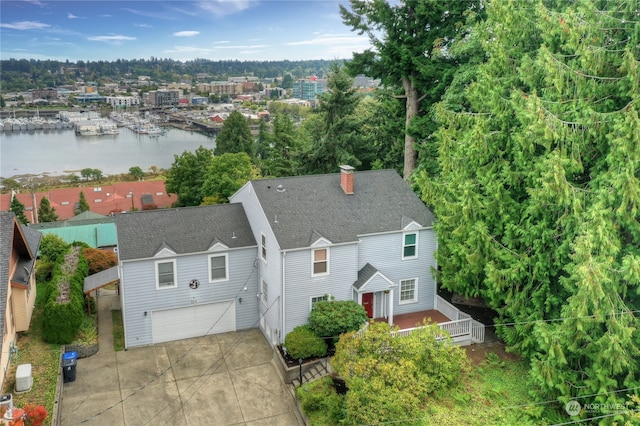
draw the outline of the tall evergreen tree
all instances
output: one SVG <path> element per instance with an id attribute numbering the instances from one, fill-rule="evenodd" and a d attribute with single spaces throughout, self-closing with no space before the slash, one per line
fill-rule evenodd
<path id="1" fill-rule="evenodd" d="M 54 222 L 58 220 L 58 215 L 55 213 L 56 209 L 52 207 L 48 198 L 46 197 L 42 197 L 39 208 L 38 213 L 38 218 L 40 222 Z"/>
<path id="2" fill-rule="evenodd" d="M 9 210 L 13 212 L 16 216 L 18 222 L 25 225 L 29 223 L 29 222 L 24 212 L 25 210 L 25 206 L 22 202 L 21 203 L 15 195 L 11 200 Z"/>
<path id="3" fill-rule="evenodd" d="M 439 279 L 443 287 L 472 296 L 483 296 L 501 315 L 497 331 L 509 345 L 531 361 L 532 375 L 542 399 L 557 397 L 562 402 L 589 395 L 588 403 L 623 403 L 625 395 L 618 390 L 640 386 L 638 321 L 640 272 L 640 173 L 640 121 L 637 102 L 640 97 L 640 26 L 637 21 L 637 3 L 623 0 L 578 0 L 570 2 L 487 2 L 488 20 L 476 33 L 487 52 L 487 62 L 478 68 L 477 80 L 468 87 L 462 109 L 451 111 L 440 105 L 439 164 L 443 171 L 437 180 L 422 174 L 419 180 L 426 201 L 434 207 L 437 218 Z"/>
<path id="4" fill-rule="evenodd" d="M 364 155 L 368 148 L 364 146 L 357 128 L 357 121 L 353 114 L 362 96 L 352 87 L 353 79 L 346 72 L 345 68 L 336 62 L 332 63 L 327 85 L 327 91 L 320 95 L 316 112 L 322 125 L 321 130 L 314 128 L 309 132 L 310 144 L 303 156 L 301 167 L 304 172 L 310 174 L 335 172 L 340 164 L 349 164 L 355 167 L 360 167 L 362 163 L 359 157 Z"/>
<path id="5" fill-rule="evenodd" d="M 82 190 L 79 194 L 79 200 L 74 209 L 74 215 L 78 215 L 84 212 L 90 211 L 90 207 L 83 191 Z"/>
<path id="6" fill-rule="evenodd" d="M 456 1 L 428 0 L 403 0 L 399 2 L 389 2 L 385 0 L 349 0 L 350 9 L 340 4 L 340 12 L 344 23 L 354 31 L 368 36 L 372 47 L 361 53 L 354 53 L 353 60 L 347 65 L 353 74 L 364 74 L 370 77 L 382 79 L 383 85 L 398 88 L 405 101 L 404 177 L 409 178 L 416 166 L 415 129 L 412 129 L 414 119 L 419 115 L 426 115 L 432 104 L 438 101 L 446 88 L 459 64 L 455 59 L 446 53 L 449 43 L 464 30 L 468 11 L 478 10 L 482 2 L 478 0 Z M 429 129 L 434 130 L 434 125 L 428 125 Z"/>
<path id="7" fill-rule="evenodd" d="M 238 111 L 234 110 L 224 122 L 220 132 L 216 138 L 216 147 L 214 151 L 214 155 L 220 155 L 226 153 L 233 153 L 246 152 L 252 158 L 254 158 L 253 147 L 253 140 L 247 119 Z"/>

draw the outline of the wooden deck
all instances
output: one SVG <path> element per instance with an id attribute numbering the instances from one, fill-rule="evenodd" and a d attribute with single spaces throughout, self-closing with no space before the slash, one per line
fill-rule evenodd
<path id="1" fill-rule="evenodd" d="M 406 314 L 394 315 L 393 321 L 393 325 L 398 327 L 401 330 L 412 328 L 423 325 L 423 319 L 429 319 L 429 322 L 433 324 L 452 321 L 438 310 L 427 310 Z M 374 322 L 387 322 L 387 318 L 375 318 Z"/>

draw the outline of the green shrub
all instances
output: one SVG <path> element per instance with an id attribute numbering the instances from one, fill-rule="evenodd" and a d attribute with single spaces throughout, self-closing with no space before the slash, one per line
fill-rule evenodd
<path id="1" fill-rule="evenodd" d="M 36 282 L 42 282 L 49 281 L 51 277 L 52 272 L 56 264 L 55 262 L 45 259 L 41 259 L 43 260 L 38 261 L 36 265 Z"/>
<path id="2" fill-rule="evenodd" d="M 361 305 L 353 301 L 335 301 L 321 301 L 314 304 L 309 319 L 309 324 L 312 329 L 318 336 L 337 337 L 344 333 L 352 331 L 357 331 L 368 319 L 365 308 Z"/>
<path id="3" fill-rule="evenodd" d="M 346 415 L 345 406 L 345 398 L 337 393 L 332 385 L 332 377 L 326 376 L 322 378 L 306 384 L 296 389 L 296 395 L 305 414 L 309 416 L 312 424 L 326 424 L 337 425 L 343 423 Z"/>
<path id="4" fill-rule="evenodd" d="M 64 344 L 71 343 L 78 331 L 84 317 L 84 300 L 83 287 L 84 279 L 88 274 L 88 266 L 78 247 L 69 248 L 63 258 L 54 268 L 51 281 L 48 285 L 48 296 L 43 312 L 43 338 L 47 343 Z"/>
<path id="5" fill-rule="evenodd" d="M 47 260 L 56 263 L 62 260 L 62 257 L 67 253 L 69 249 L 69 245 L 63 240 L 55 234 L 45 234 L 41 239 L 39 250 L 40 256 L 42 260 Z"/>
<path id="6" fill-rule="evenodd" d="M 284 344 L 289 355 L 295 359 L 315 357 L 322 357 L 326 355 L 327 351 L 327 345 L 324 340 L 317 336 L 309 326 L 303 325 L 295 328 L 286 336 Z"/>

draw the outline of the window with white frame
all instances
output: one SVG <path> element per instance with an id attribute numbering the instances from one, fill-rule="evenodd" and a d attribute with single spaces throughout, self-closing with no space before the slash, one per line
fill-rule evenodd
<path id="1" fill-rule="evenodd" d="M 226 253 L 221 255 L 211 255 L 209 258 L 209 281 L 212 282 L 226 281 L 229 279 L 228 274 L 228 257 Z"/>
<path id="2" fill-rule="evenodd" d="M 166 261 L 158 261 L 155 263 L 156 267 L 156 285 L 158 289 L 171 288 L 177 287 L 176 264 L 176 260 L 170 260 Z"/>
<path id="3" fill-rule="evenodd" d="M 266 237 L 264 234 L 263 234 L 261 234 L 261 255 L 263 260 L 266 261 L 267 257 Z"/>
<path id="4" fill-rule="evenodd" d="M 400 304 L 417 302 L 417 292 L 418 294 L 417 278 L 400 280 L 400 290 L 399 302 Z"/>
<path id="5" fill-rule="evenodd" d="M 329 296 L 325 294 L 326 295 L 318 296 L 312 296 L 310 299 L 310 310 L 313 309 L 314 304 L 320 301 L 327 301 L 329 298 Z"/>
<path id="6" fill-rule="evenodd" d="M 261 291 L 261 298 L 262 302 L 266 305 L 268 305 L 268 287 L 267 282 L 263 280 L 262 282 Z"/>
<path id="7" fill-rule="evenodd" d="M 412 259 L 418 257 L 418 234 L 414 232 L 415 233 L 407 233 L 403 234 L 403 246 L 402 259 Z"/>
<path id="8" fill-rule="evenodd" d="M 321 248 L 319 249 L 314 249 L 312 252 L 312 276 L 325 275 L 329 274 L 329 248 Z"/>

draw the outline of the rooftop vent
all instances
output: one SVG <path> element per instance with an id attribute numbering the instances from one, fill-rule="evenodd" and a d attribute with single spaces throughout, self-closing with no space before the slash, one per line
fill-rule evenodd
<path id="1" fill-rule="evenodd" d="M 281 193 L 286 191 L 286 189 L 282 186 L 284 185 L 280 184 L 278 185 L 276 190 Z"/>

